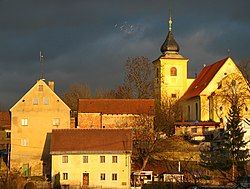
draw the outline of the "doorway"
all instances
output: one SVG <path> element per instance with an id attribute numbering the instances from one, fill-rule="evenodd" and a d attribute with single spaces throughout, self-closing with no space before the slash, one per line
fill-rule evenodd
<path id="1" fill-rule="evenodd" d="M 83 173 L 83 177 L 82 186 L 83 189 L 87 189 L 89 185 L 89 173 Z"/>

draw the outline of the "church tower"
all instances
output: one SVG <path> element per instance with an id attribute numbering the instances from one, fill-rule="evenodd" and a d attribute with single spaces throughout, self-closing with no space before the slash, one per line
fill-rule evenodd
<path id="1" fill-rule="evenodd" d="M 172 30 L 172 19 L 170 14 L 169 23 L 169 30 L 166 39 L 162 45 L 160 51 L 161 49 L 162 55 L 158 59 L 153 62 L 155 70 L 155 97 L 158 101 L 163 102 L 170 99 L 174 100 L 180 98 L 184 93 L 193 80 L 187 80 L 187 67 L 188 59 L 179 54 L 180 48 L 175 39 Z"/>

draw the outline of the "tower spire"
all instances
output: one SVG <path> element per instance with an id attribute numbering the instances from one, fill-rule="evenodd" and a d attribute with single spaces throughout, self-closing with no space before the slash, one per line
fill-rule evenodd
<path id="1" fill-rule="evenodd" d="M 175 40 L 174 36 L 172 32 L 172 22 L 173 24 L 172 18 L 171 9 L 169 9 L 169 29 L 168 34 L 165 41 L 164 42 L 161 47 L 161 50 L 162 54 L 173 53 L 178 53 L 180 48 L 179 47 L 178 43 Z"/>
<path id="2" fill-rule="evenodd" d="M 169 9 L 169 23 L 168 21 L 169 25 L 169 31 L 172 31 L 172 20 L 171 9 Z"/>

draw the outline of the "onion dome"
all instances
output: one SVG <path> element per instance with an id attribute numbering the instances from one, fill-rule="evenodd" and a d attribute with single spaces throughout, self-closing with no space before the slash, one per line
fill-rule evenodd
<path id="1" fill-rule="evenodd" d="M 172 53 L 178 53 L 180 48 L 179 47 L 179 46 L 176 41 L 175 42 L 174 36 L 172 32 L 172 20 L 170 15 L 169 24 L 169 31 L 165 41 L 164 42 L 161 47 L 161 52 L 164 54 L 169 53 L 167 52 Z"/>

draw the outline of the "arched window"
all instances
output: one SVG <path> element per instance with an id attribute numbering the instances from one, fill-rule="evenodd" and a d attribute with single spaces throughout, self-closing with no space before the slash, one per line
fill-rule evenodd
<path id="1" fill-rule="evenodd" d="M 170 75 L 173 76 L 177 76 L 177 69 L 174 67 L 173 66 L 170 70 Z"/>

